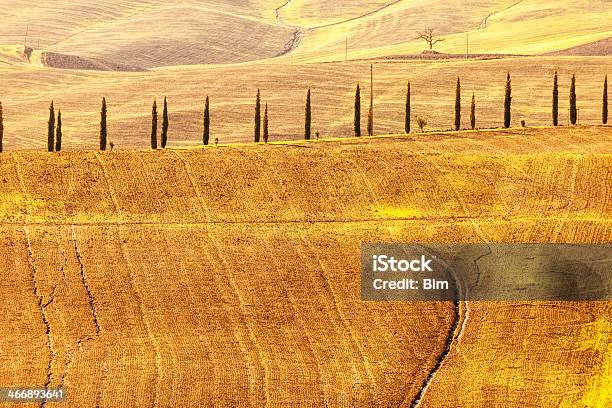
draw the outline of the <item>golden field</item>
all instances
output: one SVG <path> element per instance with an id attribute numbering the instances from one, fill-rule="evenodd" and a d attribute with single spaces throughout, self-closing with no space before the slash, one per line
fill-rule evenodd
<path id="1" fill-rule="evenodd" d="M 304 143 L 126 152 L 5 153 L 0 155 L 2 252 L 2 299 L 15 299 L 0 305 L 1 348 L 0 385 L 35 383 L 67 386 L 70 396 L 64 406 L 411 406 L 420 394 L 419 406 L 606 406 L 612 402 L 609 381 L 612 364 L 610 306 L 602 302 L 463 303 L 361 302 L 359 292 L 359 249 L 363 241 L 420 242 L 610 242 L 612 127 L 578 127 L 383 137 Z M 459 318 L 460 331 L 448 334 Z"/>
<path id="2" fill-rule="evenodd" d="M 344 59 L 347 38 L 351 58 L 367 58 L 419 52 L 426 48 L 425 43 L 417 39 L 417 31 L 431 26 L 445 41 L 436 47 L 439 51 L 463 54 L 466 50 L 466 32 L 469 36 L 471 52 L 490 53 L 535 54 L 557 51 L 611 37 L 610 21 L 612 10 L 606 1 L 567 0 L 553 4 L 543 0 L 497 0 L 475 1 L 440 0 L 370 0 L 364 1 L 342 0 L 331 3 L 319 0 L 218 0 L 161 2 L 152 0 L 113 0 L 95 3 L 78 0 L 40 1 L 34 6 L 25 0 L 6 0 L 0 13 L 0 44 L 22 45 L 27 30 L 30 44 L 36 49 L 91 57 L 97 57 L 149 67 L 205 63 L 235 63 L 274 57 L 285 52 L 296 32 L 301 39 L 287 58 L 298 61 L 332 61 Z"/>
<path id="3" fill-rule="evenodd" d="M 312 88 L 313 130 L 325 138 L 352 136 L 354 90 L 358 81 L 362 88 L 362 118 L 364 123 L 370 94 L 369 66 L 374 63 L 375 132 L 382 135 L 402 131 L 406 82 L 411 80 L 413 92 L 413 122 L 417 115 L 427 119 L 426 131 L 451 129 L 456 77 L 462 78 L 464 126 L 468 123 L 469 102 L 473 92 L 477 103 L 477 127 L 485 128 L 501 126 L 505 74 L 511 73 L 513 81 L 513 127 L 525 120 L 528 126 L 549 125 L 553 73 L 559 71 L 561 123 L 566 123 L 570 76 L 576 73 L 580 123 L 601 124 L 602 83 L 612 61 L 612 50 L 605 47 L 594 56 L 546 56 L 612 38 L 609 22 L 612 10 L 605 1 L 572 0 L 553 5 L 542 0 L 466 2 L 451 0 L 350 1 L 324 2 L 316 0 L 192 1 L 113 0 L 95 5 L 81 0 L 40 1 L 35 7 L 23 0 L 10 0 L 0 11 L 0 77 L 3 85 L 0 97 L 5 110 L 6 148 L 44 148 L 49 104 L 52 99 L 63 114 L 66 149 L 94 148 L 97 144 L 101 98 L 106 97 L 109 104 L 109 135 L 118 149 L 148 146 L 152 101 L 169 97 L 171 147 L 197 145 L 201 139 L 204 97 L 211 97 L 212 137 L 226 143 L 252 140 L 254 99 L 258 87 L 269 106 L 272 140 L 300 139 L 303 133 L 304 101 L 307 89 Z M 406 53 L 416 58 L 428 45 L 416 37 L 423 28 L 432 27 L 443 41 L 435 45 L 436 51 L 464 55 L 469 38 L 469 54 L 513 54 L 502 59 L 405 60 Z M 144 72 L 103 72 L 80 69 L 79 58 L 100 61 L 105 70 L 122 65 L 149 69 Z M 48 51 L 60 56 L 53 66 L 63 67 L 62 54 L 76 60 L 65 65 L 74 69 L 57 69 L 44 65 Z M 24 42 L 34 49 L 30 61 L 21 56 Z"/>
<path id="4" fill-rule="evenodd" d="M 49 104 L 52 99 L 63 115 L 64 148 L 68 149 L 95 148 L 98 144 L 101 97 L 106 96 L 108 103 L 108 132 L 117 149 L 149 147 L 152 102 L 155 97 L 160 105 L 165 94 L 168 98 L 170 118 L 169 146 L 193 146 L 201 143 L 204 98 L 209 94 L 211 102 L 211 141 L 218 137 L 220 144 L 252 140 L 256 89 L 261 88 L 262 101 L 269 104 L 270 140 L 303 139 L 305 95 L 308 88 L 312 88 L 313 132 L 319 131 L 322 138 L 351 136 L 353 132 L 353 112 L 355 87 L 359 81 L 362 88 L 362 129 L 366 129 L 366 119 L 369 97 L 369 62 L 298 64 L 274 64 L 261 62 L 240 65 L 171 67 L 148 72 L 99 72 L 28 67 L 0 70 L 4 86 L 2 97 L 5 121 L 5 147 L 9 149 L 45 148 Z M 452 128 L 456 77 L 461 76 L 463 95 L 463 127 L 469 127 L 469 105 L 472 93 L 476 96 L 478 128 L 499 127 L 503 124 L 504 86 L 507 72 L 511 72 L 513 90 L 512 125 L 517 127 L 524 118 L 528 126 L 551 125 L 552 79 L 555 71 L 559 72 L 560 124 L 568 124 L 569 85 L 572 73 L 576 73 L 580 124 L 601 124 L 601 100 L 603 81 L 612 57 L 531 57 L 485 61 L 463 61 L 435 62 L 423 61 L 374 63 L 374 111 L 376 135 L 403 132 L 406 82 L 411 80 L 413 128 L 417 132 L 416 115 L 424 117 L 428 123 L 425 130 L 444 130 Z"/>
<path id="5" fill-rule="evenodd" d="M 612 407 L 612 305 L 602 302 L 366 302 L 360 300 L 360 247 L 363 242 L 553 243 L 610 243 L 612 239 L 612 127 L 601 125 L 603 80 L 612 63 L 612 9 L 608 1 L 569 0 L 553 3 L 542 0 L 336 0 L 111 0 L 100 2 L 77 0 L 4 0 L 0 9 L 0 91 L 4 130 L 0 174 L 0 386 L 65 386 L 69 392 L 65 407 L 355 407 Z M 164 96 L 169 104 L 169 149 L 150 151 L 151 103 L 157 99 L 160 116 Z M 352 138 L 355 86 L 360 83 L 364 131 L 370 96 L 374 98 L 374 137 Z M 63 113 L 63 152 L 45 153 L 50 101 Z M 271 144 L 252 144 L 256 90 L 269 110 Z M 471 94 L 476 98 L 476 131 L 452 132 L 456 78 L 461 77 L 463 129 L 468 127 Z M 108 100 L 108 136 L 115 150 L 97 152 L 102 97 Z M 512 77 L 512 128 L 501 131 L 506 74 Z M 207 95 L 211 102 L 211 143 L 219 146 L 201 147 L 203 104 Z M 573 73 L 577 77 L 578 126 L 568 126 L 569 85 Z M 322 139 L 303 142 L 306 90 L 312 90 L 312 133 Z M 551 127 L 553 73 L 558 72 L 560 127 Z M 412 89 L 412 134 L 403 134 L 406 82 Z M 429 55 L 417 32 L 429 27 L 442 39 Z M 418 132 L 416 117 L 427 120 L 425 132 Z M 29 58 L 23 55 L 25 46 L 33 48 Z M 371 96 L 370 65 L 375 73 Z"/>

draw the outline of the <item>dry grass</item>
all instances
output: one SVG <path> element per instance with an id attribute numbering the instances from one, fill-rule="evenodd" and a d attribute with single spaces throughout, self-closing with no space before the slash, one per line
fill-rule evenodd
<path id="1" fill-rule="evenodd" d="M 261 88 L 263 101 L 269 103 L 271 141 L 303 138 L 304 102 L 307 87 L 312 87 L 313 131 L 319 131 L 322 137 L 343 137 L 352 135 L 354 89 L 358 81 L 362 86 L 363 130 L 369 95 L 369 62 L 323 64 L 275 64 L 251 63 L 242 65 L 168 68 L 142 73 L 108 73 L 43 69 L 0 68 L 4 86 L 2 98 L 5 116 L 5 145 L 7 149 L 45 147 L 49 103 L 52 98 L 63 113 L 65 149 L 94 148 L 97 144 L 101 97 L 105 96 L 109 103 L 109 135 L 118 148 L 148 147 L 151 105 L 154 97 L 168 96 L 170 113 L 170 146 L 196 145 L 201 142 L 203 102 L 206 95 L 211 97 L 212 140 L 217 136 L 221 143 L 252 140 L 254 101 L 257 88 Z M 486 61 L 418 62 L 375 62 L 375 133 L 380 134 L 403 132 L 405 89 L 407 79 L 412 82 L 413 128 L 416 130 L 415 115 L 425 116 L 429 124 L 425 130 L 443 130 L 452 128 L 456 76 L 462 77 L 464 128 L 469 125 L 469 102 L 472 92 L 476 94 L 478 128 L 500 127 L 503 117 L 503 95 L 506 72 L 511 72 L 513 87 L 513 126 L 518 126 L 523 118 L 529 126 L 551 124 L 552 75 L 559 70 L 561 123 L 566 125 L 570 76 L 576 72 L 580 124 L 596 124 L 601 122 L 601 97 L 603 78 L 612 58 L 556 57 L 533 57 Z"/>
<path id="2" fill-rule="evenodd" d="M 333 2 L 296 0 L 218 1 L 183 0 L 170 2 L 147 0 L 113 0 L 93 5 L 82 0 L 40 1 L 35 7 L 23 0 L 9 0 L 0 11 L 0 44 L 23 44 L 26 28 L 29 24 L 29 45 L 49 51 L 101 58 L 116 63 L 146 67 L 204 63 L 232 63 L 274 57 L 282 53 L 298 28 L 302 37 L 298 48 L 288 57 L 295 61 L 335 61 L 344 59 L 345 41 L 348 37 L 351 58 L 365 58 L 419 52 L 426 48 L 425 42 L 417 39 L 417 31 L 429 26 L 434 28 L 446 40 L 437 46 L 440 51 L 464 54 L 466 48 L 466 32 L 470 35 L 470 50 L 475 53 L 499 53 L 532 54 L 556 51 L 611 37 L 612 33 L 608 23 L 612 16 L 611 8 L 604 1 L 568 0 L 555 4 L 542 0 L 498 0 L 476 1 L 438 0 L 413 1 L 373 0 L 362 2 L 346 0 Z"/>
<path id="3" fill-rule="evenodd" d="M 46 378 L 71 390 L 68 406 L 157 405 L 279 405 L 381 406 L 410 404 L 441 352 L 454 315 L 450 303 L 380 303 L 359 301 L 359 248 L 362 241 L 435 242 L 610 242 L 610 202 L 611 128 L 545 129 L 525 135 L 516 132 L 367 139 L 305 144 L 301 147 L 280 145 L 97 154 L 89 152 L 53 154 L 29 152 L 1 154 L 2 202 L 17 203 L 1 207 L 2 237 L 2 299 L 15 299 L 0 306 L 0 349 L 14 352 L 1 354 L 0 385 L 44 383 Z M 425 396 L 424 403 L 437 406 L 522 404 L 527 394 L 531 406 L 606 406 L 611 398 L 601 388 L 610 369 L 609 348 L 610 337 L 609 306 L 597 303 L 470 304 L 465 329 Z"/>
<path id="4" fill-rule="evenodd" d="M 561 123 L 565 124 L 570 76 L 576 72 L 580 123 L 600 124 L 602 82 L 612 58 L 540 56 L 484 61 L 388 61 L 378 58 L 420 52 L 426 47 L 415 32 L 432 25 L 444 39 L 435 49 L 464 54 L 467 32 L 472 53 L 540 54 L 568 49 L 611 37 L 612 10 L 605 1 L 567 0 L 554 5 L 543 0 L 433 1 L 179 0 L 39 1 L 5 0 L 0 11 L 0 69 L 6 153 L 0 154 L 0 327 L 0 386 L 46 384 L 69 388 L 68 406 L 410 406 L 445 348 L 448 334 L 456 319 L 453 303 L 360 302 L 359 253 L 361 242 L 559 242 L 608 243 L 612 240 L 611 203 L 612 127 L 590 126 L 432 133 L 342 140 L 352 134 L 354 88 L 361 82 L 364 114 L 368 110 L 370 61 L 375 63 L 375 130 L 378 135 L 402 132 L 406 81 L 412 81 L 412 113 L 427 118 L 429 130 L 451 128 L 456 77 L 462 77 L 464 127 L 472 92 L 476 94 L 478 127 L 495 128 L 501 125 L 504 77 L 510 71 L 513 82 L 513 125 L 550 125 L 552 74 L 559 71 Z M 460 339 L 453 342 L 422 401 L 422 406 L 612 406 L 612 308 L 604 303 L 472 303 L 461 305 L 465 323 Z M 97 72 L 43 67 L 42 51 L 73 55 L 152 69 L 147 72 Z M 171 150 L 148 152 L 151 102 L 169 96 Z M 256 88 L 269 105 L 271 141 L 267 147 L 250 144 Z M 27 151 L 46 147 L 47 108 L 51 99 L 62 111 L 65 153 Z M 101 97 L 109 101 L 109 136 L 119 151 L 102 153 L 78 150 L 97 148 Z M 212 140 L 218 137 L 223 146 L 199 148 L 204 96 L 211 95 Z M 324 141 L 301 143 L 306 89 L 313 95 L 313 129 Z M 29 63 L 20 57 L 26 25 L 35 51 Z M 347 37 L 351 62 L 344 62 Z"/>

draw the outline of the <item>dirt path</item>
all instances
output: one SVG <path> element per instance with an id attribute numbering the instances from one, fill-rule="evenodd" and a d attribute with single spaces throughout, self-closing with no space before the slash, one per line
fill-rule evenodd
<path id="1" fill-rule="evenodd" d="M 298 47 L 304 34 L 302 30 L 299 26 L 286 25 L 282 18 L 281 14 L 281 10 L 286 7 L 290 4 L 292 0 L 287 0 L 285 3 L 275 9 L 276 20 L 279 24 L 294 28 L 292 36 L 289 40 L 285 43 L 284 48 L 276 57 L 287 55 Z"/>

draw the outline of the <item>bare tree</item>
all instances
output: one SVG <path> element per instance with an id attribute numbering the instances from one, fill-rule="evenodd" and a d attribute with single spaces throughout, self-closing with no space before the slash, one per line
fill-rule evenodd
<path id="1" fill-rule="evenodd" d="M 423 31 L 417 33 L 419 34 L 418 38 L 423 40 L 426 41 L 429 46 L 429 50 L 433 50 L 433 46 L 439 42 L 444 41 L 445 40 L 441 38 L 437 38 L 434 34 L 434 29 L 430 28 L 427 28 Z"/>

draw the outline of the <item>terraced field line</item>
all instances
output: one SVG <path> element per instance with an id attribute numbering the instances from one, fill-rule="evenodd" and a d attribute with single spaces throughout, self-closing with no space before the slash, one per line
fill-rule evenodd
<path id="1" fill-rule="evenodd" d="M 98 338 L 101 330 L 97 315 L 97 312 L 95 304 L 95 299 L 91 291 L 85 267 L 83 263 L 81 255 L 78 246 L 76 228 L 73 224 L 71 227 L 71 235 L 72 241 L 74 246 L 75 256 L 79 264 L 81 281 L 84 287 L 88 301 L 89 308 L 92 315 L 92 319 L 95 329 L 95 334 Z"/>
<path id="2" fill-rule="evenodd" d="M 31 270 L 31 276 L 33 287 L 33 291 L 34 295 L 37 299 L 38 307 L 41 313 L 41 317 L 45 328 L 45 333 L 49 350 L 49 358 L 46 378 L 44 386 L 46 388 L 50 386 L 53 376 L 52 369 L 52 365 L 57 355 L 54 349 L 54 344 L 51 332 L 50 322 L 47 315 L 46 308 L 53 301 L 53 297 L 49 302 L 45 303 L 42 295 L 38 286 L 36 262 L 31 245 L 29 230 L 26 224 L 23 229 L 28 251 L 28 260 Z M 40 404 L 41 408 L 46 407 L 46 400 L 43 400 Z"/>
<path id="3" fill-rule="evenodd" d="M 376 390 L 375 388 L 377 384 L 374 376 L 370 368 L 370 364 L 363 350 L 356 339 L 351 327 L 347 322 L 347 318 L 341 310 L 338 303 L 336 295 L 325 273 L 325 268 L 319 257 L 317 256 L 310 243 L 305 239 L 300 231 L 297 231 L 298 236 L 302 243 L 304 248 L 310 249 L 310 257 L 306 256 L 305 259 L 315 259 L 318 265 L 319 275 L 324 288 L 327 293 L 334 311 L 343 329 L 348 335 L 351 345 L 358 353 L 365 373 L 369 380 L 371 395 L 375 397 L 376 395 Z"/>
<path id="4" fill-rule="evenodd" d="M 86 292 L 94 326 L 94 335 L 85 335 L 79 338 L 76 343 L 76 349 L 80 351 L 83 347 L 84 343 L 94 339 L 99 339 L 101 330 L 97 316 L 97 311 L 95 307 L 95 300 L 89 287 L 89 282 L 78 246 L 76 234 L 76 226 L 71 226 L 71 238 L 73 245 L 75 257 L 79 264 L 81 279 L 83 285 Z M 61 377 L 60 386 L 64 386 L 65 379 L 68 374 L 75 355 L 75 347 L 70 347 L 68 353 L 65 365 L 64 372 Z M 103 385 L 105 375 L 105 371 L 107 351 L 104 346 L 103 361 L 100 376 L 100 381 Z M 96 407 L 100 407 L 101 399 L 103 391 L 101 387 L 96 387 Z M 66 267 L 68 261 L 66 258 Z"/>
<path id="5" fill-rule="evenodd" d="M 429 388 L 436 376 L 443 366 L 446 359 L 450 354 L 453 344 L 457 347 L 465 330 L 465 327 L 469 318 L 469 303 L 467 300 L 467 293 L 465 293 L 465 301 L 458 300 L 455 304 L 455 312 L 456 318 L 446 344 L 444 352 L 440 355 L 437 361 L 417 395 L 413 400 L 411 404 L 411 408 L 415 408 L 419 407 Z M 452 182 L 445 171 L 442 170 L 439 165 L 426 155 L 424 156 L 444 177 L 453 191 L 466 216 L 469 214 L 467 207 L 458 190 Z M 485 243 L 489 243 L 479 226 L 472 217 L 467 217 L 473 226 L 475 231 Z M 440 153 L 438 150 L 425 146 L 428 149 Z M 460 288 L 460 281 L 455 282 Z M 462 305 L 465 309 L 462 313 Z M 419 144 L 424 144 L 421 142 L 415 142 Z"/>
<path id="6" fill-rule="evenodd" d="M 362 167 L 353 159 L 347 156 L 347 160 L 351 162 L 356 169 L 355 173 L 360 175 L 363 181 L 363 183 L 368 189 L 373 200 L 378 208 L 380 208 L 380 197 L 377 196 Z M 389 236 L 393 242 L 400 242 L 393 233 L 387 222 L 383 222 L 382 223 Z M 401 321 L 401 317 L 398 315 L 396 310 L 392 307 L 392 312 L 398 319 L 398 321 Z M 387 168 L 389 168 L 388 164 L 383 160 L 378 163 L 380 163 Z M 384 218 L 384 221 L 391 219 L 389 218 Z M 406 328 L 403 328 L 405 333 Z"/>
<path id="7" fill-rule="evenodd" d="M 205 202 L 199 189 L 193 177 L 189 163 L 177 152 L 174 150 L 170 150 L 182 163 L 191 185 L 200 203 L 205 215 L 207 221 L 205 222 L 209 223 L 211 222 L 209 209 Z"/>
<path id="8" fill-rule="evenodd" d="M 188 301 L 191 314 L 195 319 L 194 323 L 199 343 L 206 351 L 211 362 L 210 367 L 212 374 L 214 388 L 213 389 L 213 395 L 216 395 L 217 388 L 215 380 L 217 376 L 216 364 L 214 362 L 212 357 L 213 353 L 213 349 L 212 344 L 205 334 L 202 325 L 203 319 L 201 314 L 198 309 L 202 302 L 196 302 L 195 297 L 190 280 L 184 265 L 183 259 L 178 258 L 174 250 L 168 250 L 166 253 L 170 255 L 173 264 L 178 266 L 177 267 L 180 282 L 187 288 Z M 171 247 L 166 234 L 164 230 L 161 234 L 168 249 Z"/>
<path id="9" fill-rule="evenodd" d="M 279 225 L 305 224 L 309 225 L 324 224 L 353 224 L 370 223 L 391 222 L 433 222 L 441 224 L 450 221 L 471 221 L 474 216 L 466 216 L 454 215 L 437 217 L 433 216 L 415 217 L 359 218 L 347 218 L 312 220 L 279 220 L 241 221 L 231 220 L 204 222 L 178 222 L 164 221 L 160 222 L 152 221 L 107 221 L 77 222 L 73 220 L 60 221 L 56 222 L 49 220 L 45 220 L 27 223 L 23 221 L 0 221 L 0 225 L 5 226 L 21 226 L 25 225 L 34 226 L 120 226 L 157 226 L 161 225 L 168 226 L 187 226 L 192 227 L 210 225 Z M 483 216 L 478 218 L 482 221 L 498 221 L 501 219 L 509 221 L 527 221 L 551 219 L 555 217 L 547 216 L 519 216 L 507 217 L 499 215 Z M 588 216 L 583 218 L 577 217 L 573 217 L 577 221 L 597 221 L 604 222 L 609 220 L 605 218 L 596 219 Z"/>
<path id="10" fill-rule="evenodd" d="M 208 228 L 210 224 L 223 224 L 227 223 L 222 221 L 218 222 L 212 222 L 210 219 L 210 212 L 191 173 L 191 169 L 186 160 L 183 159 L 178 153 L 173 150 L 171 150 L 183 164 L 193 189 L 200 203 L 202 211 L 205 213 L 207 221 L 204 223 L 199 223 L 199 225 L 204 227 L 210 242 L 214 245 L 219 256 L 227 271 L 229 267 L 224 258 L 220 255 L 220 251 L 213 239 Z M 240 339 L 236 337 L 237 342 L 242 350 L 248 361 L 248 351 Z M 245 309 L 241 311 L 245 320 L 245 325 L 248 331 L 251 332 L 246 321 Z M 258 355 L 259 364 L 263 367 L 263 361 L 261 358 L 261 354 Z M 254 337 L 250 332 L 249 337 L 252 342 Z M 264 367 L 263 376 L 265 379 L 265 369 Z M 202 251 L 207 254 L 208 254 L 208 251 Z M 258 347 L 255 343 L 253 347 Z M 181 226 L 186 224 L 177 224 Z M 236 325 L 240 324 L 236 321 Z"/>
<path id="11" fill-rule="evenodd" d="M 93 153 L 99 163 L 105 179 L 109 193 L 111 199 L 114 205 L 117 215 L 121 216 L 121 212 L 119 204 L 107 170 L 98 152 Z"/>
<path id="12" fill-rule="evenodd" d="M 127 271 L 129 278 L 129 284 L 138 304 L 140 314 L 145 330 L 147 336 L 154 349 L 155 355 L 154 361 L 156 370 L 154 394 L 152 400 L 152 406 L 155 407 L 159 406 L 159 397 L 161 385 L 161 353 L 159 344 L 156 338 L 152 334 L 150 324 L 146 318 L 142 297 L 142 295 L 138 289 L 138 286 L 134 279 L 133 270 L 134 269 L 127 250 L 125 246 L 125 242 L 121 233 L 122 226 L 120 224 L 117 228 L 118 236 L 123 257 L 127 265 Z"/>
<path id="13" fill-rule="evenodd" d="M 128 19 L 145 12 L 157 6 L 161 5 L 166 2 L 163 0 L 157 0 L 159 1 L 150 2 L 136 9 L 125 15 L 121 15 L 106 21 L 102 21 L 98 23 L 92 25 L 86 26 L 80 30 L 75 31 L 71 33 L 67 36 L 58 40 L 54 43 L 48 46 L 51 47 L 56 46 L 77 36 L 85 32 L 102 27 L 104 27 L 117 21 L 123 19 Z"/>
<path id="14" fill-rule="evenodd" d="M 240 312 L 242 316 L 244 326 L 246 327 L 248 338 L 256 352 L 256 356 L 261 368 L 261 372 L 263 389 L 263 396 L 265 400 L 264 406 L 267 407 L 270 401 L 269 389 L 270 369 L 265 362 L 262 349 L 260 347 L 255 334 L 247 317 L 248 316 L 245 304 L 235 279 L 233 270 L 223 253 L 221 247 L 210 232 L 209 225 L 206 225 L 206 231 L 208 239 L 214 246 L 216 254 L 225 268 L 230 286 L 238 301 Z M 255 209 L 250 200 L 246 203 L 253 209 Z M 246 193 L 244 186 L 242 186 L 243 193 Z M 225 224 L 225 222 L 220 222 L 220 224 Z M 256 211 L 251 210 L 252 213 Z M 205 205 L 203 209 L 206 209 Z"/>
<path id="15" fill-rule="evenodd" d="M 265 401 L 264 406 L 267 407 L 270 401 L 269 390 L 269 379 L 270 375 L 269 368 L 263 359 L 262 352 L 256 337 L 248 321 L 247 316 L 246 307 L 244 301 L 236 283 L 232 269 L 223 254 L 220 246 L 212 236 L 207 229 L 209 239 L 215 248 L 217 255 L 223 264 L 227 274 L 231 289 L 235 293 L 248 335 L 250 341 L 255 349 L 259 364 L 262 369 L 263 396 Z"/>
<path id="16" fill-rule="evenodd" d="M 52 377 L 52 365 L 57 355 L 54 349 L 54 344 L 51 332 L 50 322 L 45 309 L 54 301 L 55 290 L 52 291 L 50 298 L 47 302 L 44 302 L 44 297 L 40 292 L 38 285 L 36 263 L 31 243 L 28 225 L 28 220 L 31 216 L 31 203 L 30 196 L 25 186 L 18 161 L 15 155 L 11 154 L 12 159 L 15 163 L 15 171 L 19 184 L 21 190 L 26 199 L 26 218 L 23 224 L 23 231 L 26 242 L 28 255 L 28 260 L 31 270 L 31 276 L 33 287 L 33 293 L 36 298 L 41 315 L 42 322 L 45 328 L 45 333 L 49 350 L 49 359 L 47 369 L 47 373 L 44 388 L 48 387 L 51 383 Z M 43 400 L 40 405 L 41 408 L 46 407 L 46 400 Z"/>
<path id="17" fill-rule="evenodd" d="M 354 17 L 341 21 L 333 23 L 326 24 L 310 28 L 313 29 L 317 29 L 330 27 L 344 24 L 350 22 L 369 17 L 378 13 L 382 11 L 403 1 L 404 0 L 396 0 L 374 10 L 365 13 L 358 16 Z"/>
<path id="18" fill-rule="evenodd" d="M 316 365 L 315 369 L 317 377 L 321 401 L 319 402 L 320 406 L 329 406 L 323 386 L 324 382 L 321 369 L 321 363 L 310 340 L 310 336 L 306 327 L 305 323 L 298 310 L 295 306 L 295 302 L 287 287 L 285 280 L 281 276 L 280 279 L 281 285 L 286 298 L 288 299 L 292 312 L 302 329 L 302 333 L 306 340 L 305 342 L 310 354 Z M 265 254 L 273 254 L 274 252 L 267 240 L 257 237 L 258 241 L 260 242 L 262 247 L 266 248 Z M 275 266 L 275 270 L 280 271 L 282 267 L 275 256 L 271 256 L 272 261 Z"/>
<path id="19" fill-rule="evenodd" d="M 25 206 L 26 210 L 26 214 L 25 219 L 22 225 L 27 226 L 31 217 L 32 211 L 32 207 L 31 202 L 30 195 L 27 190 L 21 173 L 19 161 L 17 159 L 15 154 L 11 152 L 11 157 L 15 163 L 15 173 L 19 183 L 19 186 L 23 194 L 26 199 L 26 204 Z"/>
<path id="20" fill-rule="evenodd" d="M 558 225 L 556 229 L 553 233 L 553 237 L 552 242 L 555 243 L 557 242 L 562 232 L 563 227 L 567 219 L 569 218 L 572 207 L 574 203 L 573 198 L 577 176 L 578 174 L 579 166 L 574 162 L 572 167 L 572 175 L 570 184 L 569 189 L 570 193 L 569 194 L 568 203 L 566 207 L 565 212 L 559 219 Z"/>

